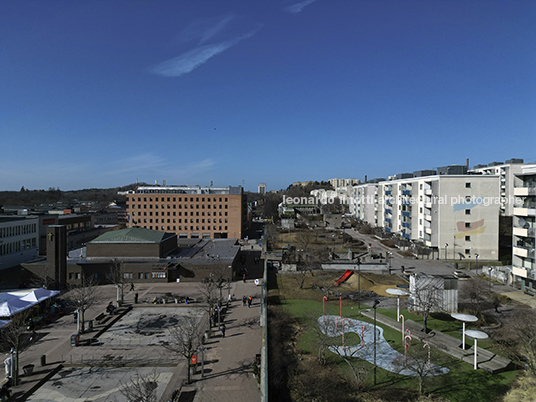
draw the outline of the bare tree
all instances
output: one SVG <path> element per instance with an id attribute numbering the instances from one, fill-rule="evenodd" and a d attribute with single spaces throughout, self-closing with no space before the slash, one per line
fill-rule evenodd
<path id="1" fill-rule="evenodd" d="M 11 323 L 0 330 L 2 351 L 6 353 L 12 352 L 15 359 L 12 363 L 13 373 L 12 381 L 14 385 L 18 384 L 19 363 L 18 365 L 19 357 L 19 353 L 23 351 L 31 344 L 33 340 L 31 332 L 28 332 L 28 323 L 29 315 L 27 311 L 20 312 L 11 318 Z"/>
<path id="2" fill-rule="evenodd" d="M 219 298 L 217 292 L 218 287 L 216 282 L 211 278 L 207 278 L 202 281 L 198 288 L 206 305 L 204 308 L 207 313 L 208 317 L 208 329 L 212 328 L 211 315 L 216 311 L 216 307 L 218 304 Z"/>
<path id="3" fill-rule="evenodd" d="M 443 286 L 441 278 L 428 275 L 413 275 L 410 279 L 410 295 L 408 299 L 408 303 L 414 311 L 419 312 L 423 315 L 423 330 L 426 334 L 428 332 L 427 323 L 428 318 L 431 312 L 439 311 L 443 311 Z"/>
<path id="4" fill-rule="evenodd" d="M 407 351 L 407 356 L 403 356 L 401 355 L 394 359 L 393 364 L 398 371 L 399 372 L 405 369 L 408 369 L 414 372 L 418 381 L 418 390 L 420 395 L 422 395 L 424 391 L 424 385 L 426 379 L 439 374 L 442 374 L 440 366 L 430 364 L 432 359 L 437 362 L 439 355 L 435 347 L 431 349 L 429 345 L 418 342 L 410 346 Z"/>
<path id="5" fill-rule="evenodd" d="M 168 329 L 167 341 L 162 343 L 163 347 L 172 352 L 187 359 L 188 365 L 194 352 L 202 345 L 202 331 L 199 324 L 200 317 L 190 312 L 181 319 L 179 324 Z M 188 370 L 188 376 L 187 380 L 189 384 L 191 380 L 190 370 Z"/>
<path id="6" fill-rule="evenodd" d="M 359 349 L 347 344 L 343 347 L 342 340 L 342 323 L 332 319 L 327 319 L 323 322 L 318 322 L 313 328 L 313 334 L 315 342 L 317 348 L 318 358 L 321 365 L 326 365 L 326 352 L 330 351 L 335 354 L 345 362 L 349 367 L 353 377 L 354 385 L 357 389 L 361 389 L 366 382 L 369 373 L 363 360 L 355 357 Z"/>
<path id="7" fill-rule="evenodd" d="M 533 309 L 521 308 L 514 312 L 508 325 L 501 328 L 494 337 L 501 347 L 512 361 L 522 367 L 525 367 L 532 377 L 536 379 L 536 313 Z"/>
<path id="8" fill-rule="evenodd" d="M 480 316 L 482 309 L 483 303 L 487 300 L 488 296 L 488 287 L 485 281 L 484 281 L 479 278 L 471 278 L 464 282 L 463 286 L 460 290 L 460 296 L 464 299 L 469 300 L 473 314 Z"/>
<path id="9" fill-rule="evenodd" d="M 98 302 L 100 297 L 100 293 L 96 285 L 96 281 L 92 278 L 84 276 L 83 275 L 80 284 L 74 285 L 69 285 L 69 290 L 64 297 L 68 301 L 74 306 L 77 312 L 78 322 L 78 333 L 83 333 L 84 331 L 85 320 L 84 318 L 85 312 Z"/>
<path id="10" fill-rule="evenodd" d="M 138 373 L 126 384 L 121 384 L 120 392 L 128 401 L 137 402 L 157 402 L 157 391 L 159 375 L 155 370 L 148 375 L 142 376 Z"/>
<path id="11" fill-rule="evenodd" d="M 108 281 L 112 283 L 116 286 L 117 290 L 117 299 L 118 304 L 122 304 L 124 301 L 124 293 L 125 287 L 129 284 L 125 277 L 121 266 L 122 264 L 120 260 L 113 258 L 110 265 L 110 270 L 107 276 Z"/>

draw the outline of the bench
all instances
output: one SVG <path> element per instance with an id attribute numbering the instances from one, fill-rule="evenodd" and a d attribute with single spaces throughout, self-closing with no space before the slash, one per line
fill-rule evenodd
<path id="1" fill-rule="evenodd" d="M 524 289 L 524 293 L 530 296 L 535 296 L 536 294 L 536 290 L 534 289 L 529 288 L 525 287 Z"/>
<path id="2" fill-rule="evenodd" d="M 104 313 L 102 313 L 95 317 L 95 321 L 99 324 L 100 324 L 107 319 L 108 316 L 103 312 Z"/>

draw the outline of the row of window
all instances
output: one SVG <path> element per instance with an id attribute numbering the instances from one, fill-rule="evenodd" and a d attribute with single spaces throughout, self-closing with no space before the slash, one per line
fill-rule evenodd
<path id="1" fill-rule="evenodd" d="M 194 220 L 195 219 L 190 219 L 189 222 L 190 223 L 228 223 L 228 219 L 227 218 L 223 220 L 220 217 L 219 221 L 218 219 L 207 219 L 206 222 L 205 221 L 205 219 L 201 219 L 201 222 L 199 218 L 198 218 Z M 174 219 L 160 219 L 160 222 L 158 218 L 154 219 L 154 223 L 173 223 L 177 223 L 177 219 L 173 218 Z M 153 223 L 153 218 L 149 218 L 148 223 Z M 143 217 L 143 223 L 147 223 L 147 219 Z M 183 219 L 178 219 L 178 223 L 183 223 Z M 188 221 L 188 219 L 184 219 L 184 223 L 188 223 Z M 139 220 L 141 223 L 141 218 Z"/>
<path id="2" fill-rule="evenodd" d="M 153 273 L 145 272 L 138 272 L 136 276 L 137 276 L 137 279 L 164 279 L 168 276 L 166 272 L 151 272 Z M 134 279 L 134 273 L 130 272 L 127 272 L 123 273 L 123 279 L 130 280 L 130 279 Z"/>
<path id="3" fill-rule="evenodd" d="M 218 197 L 184 197 L 184 202 L 188 202 L 188 198 L 190 202 L 194 202 L 194 198 L 195 198 L 195 202 L 199 202 L 201 199 L 201 202 L 208 202 L 228 202 L 228 198 Z M 167 197 L 167 202 L 171 202 L 171 198 L 175 202 L 182 202 L 182 197 Z M 166 202 L 166 197 L 155 197 L 154 202 Z M 153 202 L 153 197 L 143 197 L 143 201 L 146 202 L 149 200 L 149 202 Z M 142 197 L 137 197 L 137 201 L 140 202 L 142 201 Z M 131 201 L 134 202 L 136 201 L 136 197 L 132 197 Z M 129 200 L 129 196 L 126 199 L 127 203 Z"/>
<path id="4" fill-rule="evenodd" d="M 0 238 L 15 236 L 32 233 L 36 233 L 37 229 L 37 225 L 34 223 L 30 223 L 32 224 L 27 224 L 14 226 L 4 227 L 0 229 Z"/>
<path id="5" fill-rule="evenodd" d="M 152 210 L 148 212 L 146 211 L 142 212 L 138 212 L 138 216 L 153 216 Z M 167 212 L 168 213 L 162 212 L 160 216 L 173 216 L 177 216 L 176 212 L 175 211 L 171 212 L 173 213 Z M 221 213 L 223 212 L 216 213 L 218 212 L 214 212 L 212 216 L 228 216 L 227 212 Z M 184 216 L 195 216 L 194 215 L 194 212 L 192 212 L 188 215 L 188 212 L 184 212 Z M 205 216 L 205 212 L 201 212 L 201 215 L 200 214 L 199 212 L 196 212 L 195 215 L 196 216 Z M 136 216 L 136 212 L 132 210 L 132 216 Z M 159 213 L 157 211 L 153 214 L 155 216 L 159 216 Z M 182 212 L 178 212 L 178 216 L 181 216 L 182 216 Z M 207 216 L 211 216 L 211 212 L 207 212 Z"/>
<path id="6" fill-rule="evenodd" d="M 138 204 L 137 209 L 153 209 L 153 204 L 148 204 L 150 205 L 144 204 Z M 190 209 L 205 209 L 205 208 L 205 204 L 198 204 L 190 204 Z M 162 204 L 160 209 L 177 209 L 177 205 L 175 204 L 167 204 L 167 206 Z M 212 205 L 212 209 L 228 209 L 228 204 L 220 204 L 218 205 Z M 159 209 L 159 205 L 154 203 L 154 209 Z M 133 209 L 136 209 L 136 204 L 132 204 L 130 207 Z M 207 204 L 206 209 L 211 209 L 211 205 L 212 204 Z M 183 205 L 179 203 L 178 208 L 179 209 L 182 209 Z M 188 209 L 188 204 L 184 204 L 184 209 Z"/>
<path id="7" fill-rule="evenodd" d="M 0 255 L 5 255 L 23 251 L 29 249 L 36 248 L 36 238 L 31 238 L 13 242 L 0 244 Z"/>
<path id="8" fill-rule="evenodd" d="M 190 230 L 211 230 L 211 226 L 190 226 Z M 151 230 L 166 230 L 165 226 L 151 226 L 143 225 L 142 228 L 147 228 Z M 170 226 L 168 225 L 166 229 L 170 231 L 183 230 L 183 226 Z M 217 228 L 217 226 L 212 226 L 212 230 L 223 230 L 228 230 L 228 226 L 218 226 L 218 229 Z M 184 226 L 184 230 L 188 230 L 188 226 Z"/>

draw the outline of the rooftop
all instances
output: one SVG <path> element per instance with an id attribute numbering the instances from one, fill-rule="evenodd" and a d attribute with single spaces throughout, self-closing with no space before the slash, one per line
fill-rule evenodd
<path id="1" fill-rule="evenodd" d="M 89 243 L 95 244 L 116 243 L 137 243 L 142 244 L 159 243 L 168 238 L 175 235 L 171 233 L 162 232 L 138 227 L 130 228 L 107 232 L 93 240 Z"/>

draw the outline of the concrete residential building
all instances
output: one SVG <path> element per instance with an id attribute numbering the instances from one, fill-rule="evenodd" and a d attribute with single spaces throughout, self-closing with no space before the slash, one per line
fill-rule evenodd
<path id="1" fill-rule="evenodd" d="M 128 228 L 138 226 L 148 229 L 175 233 L 180 238 L 242 238 L 247 226 L 247 200 L 242 187 L 163 186 L 141 186 L 126 196 Z"/>
<path id="2" fill-rule="evenodd" d="M 347 179 L 333 178 L 335 179 L 330 179 L 329 182 L 335 190 L 336 188 L 343 187 L 352 186 L 356 185 L 360 183 L 360 181 L 361 180 L 349 178 L 351 179 Z"/>
<path id="3" fill-rule="evenodd" d="M 461 175 L 437 175 L 410 177 L 375 183 L 368 183 L 356 186 L 353 194 L 368 196 L 354 199 L 351 211 L 353 215 L 374 226 L 382 227 L 385 232 L 398 234 L 405 239 L 420 242 L 432 251 L 432 258 L 460 259 L 475 258 L 490 260 L 498 260 L 499 176 Z"/>
<path id="4" fill-rule="evenodd" d="M 513 209 L 513 238 L 512 273 L 514 276 L 514 282 L 520 282 L 521 288 L 529 287 L 536 290 L 536 197 L 536 164 L 522 166 L 522 172 L 515 175 L 514 184 L 514 195 L 519 198 L 519 202 Z"/>
<path id="5" fill-rule="evenodd" d="M 503 216 L 513 216 L 514 202 L 514 191 L 515 175 L 520 174 L 524 166 L 523 159 L 511 159 L 504 162 L 493 162 L 486 165 L 478 165 L 474 166 L 471 172 L 486 175 L 495 175 L 500 177 L 500 198 L 501 196 L 500 213 Z"/>
<path id="6" fill-rule="evenodd" d="M 11 268 L 28 261 L 37 258 L 38 255 L 39 221 L 37 216 L 0 216 L 0 270 Z"/>
<path id="7" fill-rule="evenodd" d="M 259 183 L 258 186 L 258 193 L 263 195 L 266 194 L 266 183 Z"/>

